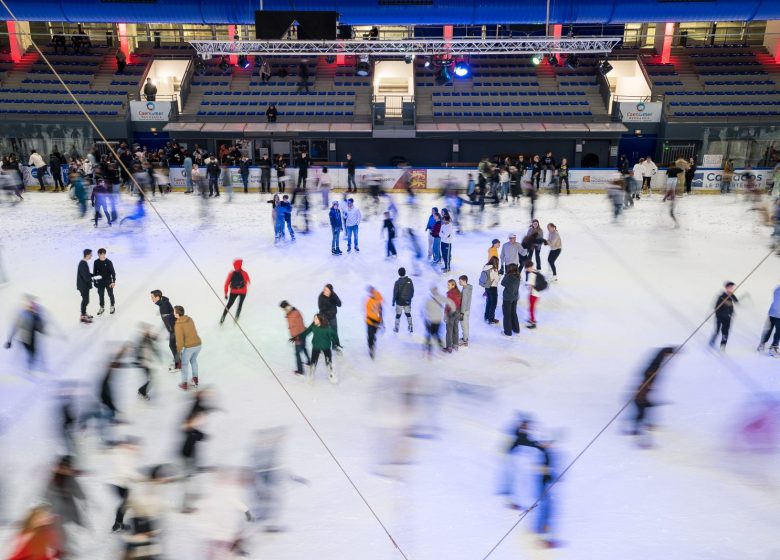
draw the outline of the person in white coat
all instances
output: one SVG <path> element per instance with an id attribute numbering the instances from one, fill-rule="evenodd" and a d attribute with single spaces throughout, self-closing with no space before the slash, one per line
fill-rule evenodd
<path id="1" fill-rule="evenodd" d="M 46 188 L 44 178 L 46 171 L 47 166 L 42 157 L 35 150 L 31 150 L 30 155 L 28 162 L 28 166 L 35 168 L 37 173 L 37 178 L 39 182 L 40 186 L 40 191 L 44 192 Z"/>
<path id="2" fill-rule="evenodd" d="M 644 173 L 646 168 L 644 164 L 645 162 L 645 158 L 640 158 L 637 163 L 634 164 L 632 171 L 633 180 L 640 184 L 644 185 Z M 642 190 L 640 186 L 636 191 L 631 193 L 632 198 L 640 199 L 639 191 Z"/>
<path id="3" fill-rule="evenodd" d="M 646 187 L 648 196 L 652 195 L 651 194 L 652 188 L 652 180 L 653 176 L 657 173 L 658 169 L 656 165 L 652 160 L 650 156 L 647 156 L 643 164 L 644 167 L 642 175 L 643 178 L 642 187 L 643 194 Z"/>
<path id="4" fill-rule="evenodd" d="M 462 337 L 459 342 L 459 346 L 468 346 L 469 334 L 470 309 L 472 300 L 473 286 L 468 283 L 468 277 L 465 275 L 461 275 L 458 280 L 458 282 L 461 288 L 461 301 L 460 316 Z"/>
<path id="5" fill-rule="evenodd" d="M 354 199 L 350 197 L 347 201 L 347 207 L 343 212 L 345 228 L 347 237 L 348 253 L 352 251 L 352 245 L 354 240 L 354 247 L 356 252 L 359 252 L 358 239 L 358 235 L 359 225 L 362 219 L 361 211 L 354 205 Z"/>

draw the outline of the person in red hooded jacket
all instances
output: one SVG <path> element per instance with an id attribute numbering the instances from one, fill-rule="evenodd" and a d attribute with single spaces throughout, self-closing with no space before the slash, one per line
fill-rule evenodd
<path id="1" fill-rule="evenodd" d="M 250 278 L 246 271 L 242 269 L 243 259 L 237 259 L 232 262 L 234 270 L 229 273 L 226 279 L 224 287 L 225 298 L 227 302 L 220 321 L 220 325 L 223 324 L 228 312 L 232 306 L 236 299 L 238 299 L 238 307 L 235 316 L 236 321 L 241 313 L 243 303 L 247 293 L 247 289 L 250 282 Z"/>

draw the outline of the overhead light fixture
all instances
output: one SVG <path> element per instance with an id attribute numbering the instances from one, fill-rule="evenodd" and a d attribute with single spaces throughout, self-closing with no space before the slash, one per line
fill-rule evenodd
<path id="1" fill-rule="evenodd" d="M 552 53 L 548 55 L 547 59 L 550 65 L 554 67 L 556 67 L 560 64 L 556 55 Z"/>
<path id="2" fill-rule="evenodd" d="M 454 72 L 457 77 L 462 78 L 468 77 L 472 73 L 469 64 L 465 60 L 461 59 L 461 60 L 457 61 L 454 67 Z"/>
<path id="3" fill-rule="evenodd" d="M 250 63 L 246 56 L 244 55 L 239 55 L 238 60 L 238 66 L 244 69 L 248 69 L 250 67 Z"/>
<path id="4" fill-rule="evenodd" d="M 227 71 L 228 67 L 228 63 L 226 57 L 222 56 L 218 66 L 223 73 Z"/>
<path id="5" fill-rule="evenodd" d="M 538 66 L 541 63 L 542 59 L 542 55 L 538 54 L 536 54 L 532 56 L 531 61 L 534 66 Z"/>
<path id="6" fill-rule="evenodd" d="M 442 66 L 437 72 L 435 77 L 435 81 L 436 85 L 446 85 L 452 82 L 452 75 L 449 66 Z"/>
<path id="7" fill-rule="evenodd" d="M 605 59 L 605 60 L 600 63 L 599 68 L 602 74 L 606 75 L 607 74 L 613 69 L 613 67 L 609 62 L 609 61 Z"/>
<path id="8" fill-rule="evenodd" d="M 569 54 L 566 59 L 566 67 L 573 70 L 574 69 L 578 66 L 579 62 L 578 58 L 576 54 Z"/>
<path id="9" fill-rule="evenodd" d="M 325 57 L 325 60 L 327 64 L 332 64 L 336 62 L 336 57 L 333 55 L 329 55 Z"/>
<path id="10" fill-rule="evenodd" d="M 405 59 L 406 64 L 412 64 L 414 60 L 414 55 L 407 55 L 406 54 Z"/>
<path id="11" fill-rule="evenodd" d="M 426 56 L 424 60 L 424 61 L 423 65 L 425 69 L 431 69 L 433 64 L 432 59 L 430 56 Z"/>
<path id="12" fill-rule="evenodd" d="M 356 67 L 356 75 L 363 77 L 369 76 L 370 72 L 370 60 L 368 55 L 360 55 L 359 61 Z"/>

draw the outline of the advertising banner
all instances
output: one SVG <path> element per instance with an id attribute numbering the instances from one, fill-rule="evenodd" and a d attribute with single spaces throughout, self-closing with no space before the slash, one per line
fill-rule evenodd
<path id="1" fill-rule="evenodd" d="M 648 123 L 655 123 L 660 122 L 662 114 L 662 102 L 619 102 L 619 109 L 621 114 L 622 122 L 637 123 L 641 122 Z"/>
<path id="2" fill-rule="evenodd" d="M 172 101 L 130 101 L 130 116 L 132 121 L 168 121 L 171 113 L 172 105 Z"/>

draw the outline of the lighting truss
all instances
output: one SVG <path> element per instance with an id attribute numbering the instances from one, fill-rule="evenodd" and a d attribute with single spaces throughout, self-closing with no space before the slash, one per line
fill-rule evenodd
<path id="1" fill-rule="evenodd" d="M 581 38 L 565 37 L 524 37 L 500 39 L 443 39 L 376 40 L 310 41 L 293 40 L 289 41 L 224 41 L 206 40 L 189 42 L 202 58 L 223 55 L 305 56 L 350 55 L 369 55 L 374 57 L 427 56 L 447 54 L 456 55 L 507 54 L 526 55 L 556 53 L 595 54 L 609 54 L 623 38 L 617 37 L 585 37 Z"/>

